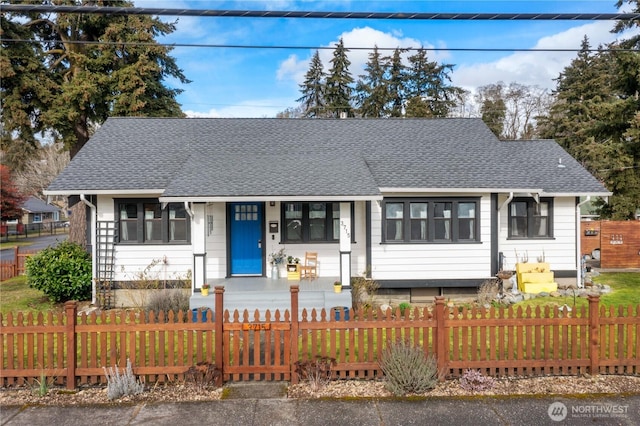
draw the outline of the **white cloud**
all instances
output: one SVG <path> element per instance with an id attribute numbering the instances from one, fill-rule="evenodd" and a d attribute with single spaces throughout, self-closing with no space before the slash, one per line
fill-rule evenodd
<path id="1" fill-rule="evenodd" d="M 463 64 L 456 68 L 452 75 L 453 84 L 469 90 L 485 85 L 502 81 L 506 83 L 515 82 L 527 85 L 536 85 L 540 87 L 550 89 L 555 87 L 554 79 L 558 77 L 560 73 L 576 56 L 576 51 L 568 51 L 564 52 L 516 52 L 493 62 L 468 64 Z M 541 38 L 532 48 L 539 49 L 580 49 L 583 37 L 587 35 L 592 49 L 616 40 L 616 35 L 609 33 L 612 25 L 610 21 L 599 21 L 592 23 L 575 27 L 560 33 Z"/>
<path id="2" fill-rule="evenodd" d="M 224 106 L 220 108 L 212 108 L 205 112 L 189 110 L 182 111 L 190 118 L 242 118 L 246 117 L 269 118 L 275 117 L 277 113 L 284 111 L 285 109 L 295 105 L 295 99 L 280 99 L 267 99 L 247 100 L 236 105 Z"/>
<path id="3" fill-rule="evenodd" d="M 352 29 L 339 35 L 333 42 L 321 47 L 328 47 L 332 49 L 322 49 L 318 52 L 326 72 L 332 67 L 330 61 L 333 56 L 333 49 L 341 37 L 346 48 L 369 48 L 376 45 L 380 48 L 413 47 L 432 47 L 432 45 L 412 38 L 402 37 L 400 33 L 393 35 L 368 27 Z M 304 80 L 304 75 L 308 69 L 311 56 L 315 52 L 311 52 L 309 58 L 301 59 L 296 55 L 291 55 L 281 63 L 276 73 L 278 80 L 285 80 L 290 79 L 299 84 Z M 368 60 L 368 55 L 373 51 L 355 49 L 349 51 L 348 58 L 351 62 L 349 70 L 356 81 L 358 76 L 364 73 L 364 68 Z M 382 56 L 390 55 L 393 51 L 379 51 Z M 436 60 L 440 60 L 435 56 L 430 54 Z"/>

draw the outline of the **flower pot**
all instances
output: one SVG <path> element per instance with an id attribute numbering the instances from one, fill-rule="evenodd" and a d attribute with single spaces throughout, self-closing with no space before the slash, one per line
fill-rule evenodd
<path id="1" fill-rule="evenodd" d="M 334 292 L 337 293 L 341 293 L 342 289 L 342 285 L 340 284 L 334 284 Z"/>
<path id="2" fill-rule="evenodd" d="M 272 264 L 271 274 L 271 278 L 274 279 L 279 279 L 279 269 L 277 265 L 275 263 L 273 266 Z"/>
<path id="3" fill-rule="evenodd" d="M 206 288 L 201 288 L 201 292 L 202 296 L 208 296 L 209 292 L 209 288 L 208 287 Z"/>

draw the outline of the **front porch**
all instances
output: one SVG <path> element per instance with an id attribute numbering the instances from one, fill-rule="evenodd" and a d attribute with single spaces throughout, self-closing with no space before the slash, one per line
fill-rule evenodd
<path id="1" fill-rule="evenodd" d="M 340 293 L 334 293 L 333 283 L 339 279 L 335 277 L 321 277 L 311 280 L 289 280 L 285 278 L 273 279 L 266 277 L 233 277 L 229 278 L 206 280 L 211 287 L 208 297 L 203 295 L 199 292 L 194 293 L 190 299 L 190 309 L 194 309 L 206 307 L 213 311 L 215 306 L 214 288 L 218 286 L 224 286 L 224 309 L 229 311 L 231 316 L 236 309 L 242 314 L 245 309 L 249 311 L 252 320 L 255 309 L 259 311 L 262 319 L 268 309 L 273 317 L 277 308 L 283 316 L 285 310 L 291 310 L 291 303 L 290 286 L 299 285 L 299 316 L 301 317 L 303 309 L 307 310 L 309 316 L 313 308 L 320 312 L 323 308 L 327 310 L 327 314 L 331 315 L 330 310 L 334 307 L 346 307 L 351 308 L 351 290 L 344 287 Z"/>

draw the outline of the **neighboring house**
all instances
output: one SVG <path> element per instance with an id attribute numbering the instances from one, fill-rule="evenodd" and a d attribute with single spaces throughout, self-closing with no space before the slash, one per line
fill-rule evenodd
<path id="1" fill-rule="evenodd" d="M 56 222 L 60 220 L 60 209 L 54 205 L 48 204 L 44 201 L 34 196 L 29 196 L 22 206 L 23 214 L 21 223 L 25 225 L 48 223 L 51 222 Z"/>
<path id="2" fill-rule="evenodd" d="M 163 259 L 167 274 L 193 271 L 193 291 L 199 291 L 204 281 L 227 277 L 270 276 L 269 255 L 284 247 L 288 255 L 303 258 L 306 250 L 319 252 L 319 275 L 349 283 L 349 277 L 366 272 L 379 283 L 382 293 L 401 289 L 417 296 L 432 292 L 450 294 L 458 288 L 473 288 L 495 275 L 502 266 L 514 269 L 515 255 L 544 256 L 557 277 L 578 277 L 580 197 L 605 197 L 611 194 L 554 141 L 499 141 L 480 119 L 218 119 L 116 118 L 108 119 L 47 190 L 48 195 L 67 195 L 88 205 L 94 233 L 94 259 L 101 263 L 100 254 L 113 241 L 114 281 L 130 279 L 130 272 L 142 270 L 155 259 Z"/>

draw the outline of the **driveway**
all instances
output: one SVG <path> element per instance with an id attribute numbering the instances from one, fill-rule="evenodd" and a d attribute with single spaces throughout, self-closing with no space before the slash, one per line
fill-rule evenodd
<path id="1" fill-rule="evenodd" d="M 50 246 L 54 246 L 68 238 L 68 234 L 61 234 L 59 235 L 55 235 L 45 236 L 20 240 L 21 242 L 26 241 L 32 242 L 31 246 L 25 246 L 21 247 L 22 250 L 33 251 L 39 251 Z M 8 248 L 6 249 L 0 250 L 0 261 L 14 261 L 14 248 Z"/>

